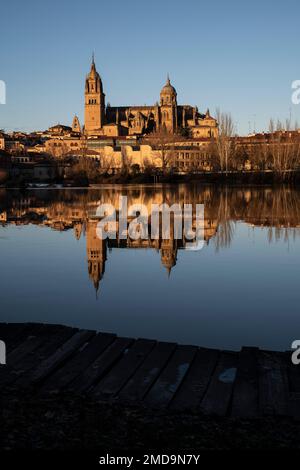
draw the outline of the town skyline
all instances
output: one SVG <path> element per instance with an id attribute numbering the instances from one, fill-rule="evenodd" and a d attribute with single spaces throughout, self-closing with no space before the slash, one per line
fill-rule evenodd
<path id="1" fill-rule="evenodd" d="M 5 81 L 7 88 L 7 105 L 0 105 L 0 126 L 8 130 L 31 131 L 45 129 L 55 123 L 70 124 L 74 113 L 83 121 L 82 91 L 84 87 L 84 78 L 93 50 L 110 105 L 145 104 L 149 105 L 157 101 L 157 90 L 162 88 L 168 72 L 176 89 L 180 90 L 179 103 L 190 103 L 202 109 L 208 106 L 214 115 L 216 107 L 232 114 L 238 133 L 245 136 L 249 132 L 267 130 L 270 117 L 283 121 L 291 116 L 293 121 L 300 120 L 300 107 L 291 103 L 291 83 L 300 77 L 297 56 L 297 12 L 300 6 L 294 1 L 290 0 L 285 11 L 267 1 L 257 7 L 255 2 L 245 16 L 238 2 L 232 1 L 223 6 L 220 1 L 215 6 L 201 5 L 193 1 L 188 2 L 188 15 L 177 2 L 163 2 L 151 11 L 145 6 L 135 9 L 134 22 L 129 7 L 119 4 L 117 12 L 113 15 L 113 7 L 92 2 L 90 7 L 93 12 L 81 35 L 77 32 L 82 28 L 80 7 L 75 3 L 65 2 L 58 15 L 54 4 L 33 10 L 19 2 L 14 22 L 24 40 L 17 41 L 7 20 L 12 13 L 10 5 L 3 5 L 4 28 L 0 33 L 8 46 L 3 52 L 0 79 Z M 147 38 L 147 30 L 153 31 L 154 25 L 156 33 Z M 267 16 L 270 20 L 267 27 L 264 20 Z M 285 23 L 286 14 L 289 18 L 288 27 Z M 22 80 L 17 72 L 22 68 Z M 30 37 L 24 33 L 31 28 Z M 123 27 L 128 21 L 129 31 Z M 129 5 L 134 8 L 136 1 Z M 195 14 L 190 15 L 191 8 Z"/>

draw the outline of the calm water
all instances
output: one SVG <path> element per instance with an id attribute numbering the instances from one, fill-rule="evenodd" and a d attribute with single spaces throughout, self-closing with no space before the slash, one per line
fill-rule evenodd
<path id="1" fill-rule="evenodd" d="M 1 268 L 0 297 L 0 321 L 29 321 L 58 323 L 116 333 L 121 335 L 152 338 L 211 347 L 238 349 L 243 345 L 259 346 L 271 349 L 289 349 L 292 340 L 300 338 L 300 298 L 299 277 L 300 255 L 300 190 L 284 188 L 219 188 L 191 185 L 187 186 L 130 187 L 106 186 L 100 189 L 80 190 L 36 190 L 24 193 L 0 190 L 0 256 Z M 165 245 L 158 241 L 119 241 L 101 242 L 95 235 L 97 220 L 93 217 L 99 202 L 109 202 L 117 207 L 119 194 L 128 195 L 128 203 L 182 203 L 205 203 L 205 247 L 199 251 L 187 251 L 178 240 Z"/>

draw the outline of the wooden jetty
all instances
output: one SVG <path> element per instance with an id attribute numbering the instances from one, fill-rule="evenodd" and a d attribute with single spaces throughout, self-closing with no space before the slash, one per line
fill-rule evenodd
<path id="1" fill-rule="evenodd" d="M 291 352 L 275 352 L 246 347 L 239 352 L 217 350 L 145 339 L 133 339 L 105 333 L 68 327 L 60 325 L 25 323 L 0 323 L 0 339 L 6 343 L 7 352 L 6 365 L 0 365 L 0 380 L 1 394 L 22 394 L 27 392 L 38 398 L 60 393 L 79 394 L 92 400 L 104 402 L 118 402 L 122 404 L 180 411 L 190 411 L 212 415 L 253 418 L 263 416 L 288 416 L 298 419 L 300 415 L 300 366 L 293 365 L 291 361 Z"/>

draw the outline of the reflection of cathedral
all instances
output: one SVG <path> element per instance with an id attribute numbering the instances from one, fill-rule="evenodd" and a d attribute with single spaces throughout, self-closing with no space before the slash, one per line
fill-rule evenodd
<path id="1" fill-rule="evenodd" d="M 170 239 L 160 239 L 143 239 L 133 240 L 129 238 L 120 240 L 117 233 L 117 239 L 112 239 L 102 240 L 98 238 L 96 232 L 98 221 L 97 219 L 86 219 L 86 242 L 88 267 L 89 277 L 98 291 L 100 282 L 104 274 L 105 268 L 105 263 L 107 259 L 107 249 L 119 248 L 150 249 L 154 249 L 160 253 L 161 263 L 166 269 L 169 277 L 172 269 L 176 265 L 178 249 L 184 249 L 187 241 L 184 239 L 174 239 L 174 225 L 171 218 L 170 235 Z M 216 222 L 210 219 L 205 219 L 204 224 L 204 240 L 208 243 L 209 239 L 215 235 L 217 227 Z"/>
<path id="2" fill-rule="evenodd" d="M 93 283 L 96 290 L 98 291 L 100 282 L 104 274 L 105 268 L 105 263 L 107 259 L 107 249 L 110 248 L 151 248 L 160 252 L 162 264 L 167 270 L 169 276 L 172 268 L 176 265 L 177 253 L 177 246 L 183 247 L 183 243 L 182 240 L 176 240 L 172 237 L 168 240 L 152 240 L 148 239 L 132 240 L 129 238 L 126 240 L 113 239 L 103 240 L 97 237 L 96 229 L 97 229 L 98 220 L 86 220 L 86 245 L 88 268 L 89 277 Z M 78 232 L 77 228 L 74 228 L 76 236 Z"/>

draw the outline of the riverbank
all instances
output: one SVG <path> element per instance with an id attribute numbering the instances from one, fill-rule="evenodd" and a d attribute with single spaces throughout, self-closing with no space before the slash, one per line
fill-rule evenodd
<path id="1" fill-rule="evenodd" d="M 261 172 L 250 172 L 252 171 L 238 172 L 232 171 L 230 172 L 209 172 L 193 174 L 165 174 L 158 173 L 154 175 L 146 173 L 130 174 L 99 175 L 96 179 L 91 179 L 85 178 L 62 180 L 44 181 L 31 181 L 24 179 L 11 179 L 1 186 L 2 188 L 36 189 L 56 187 L 61 188 L 81 188 L 88 187 L 92 185 L 111 184 L 149 184 L 166 183 L 171 184 L 198 183 L 220 185 L 228 184 L 231 185 L 270 185 L 287 183 L 298 186 L 300 183 L 300 171 L 294 172 L 287 172 L 284 174 L 279 174 L 271 171 Z"/>

